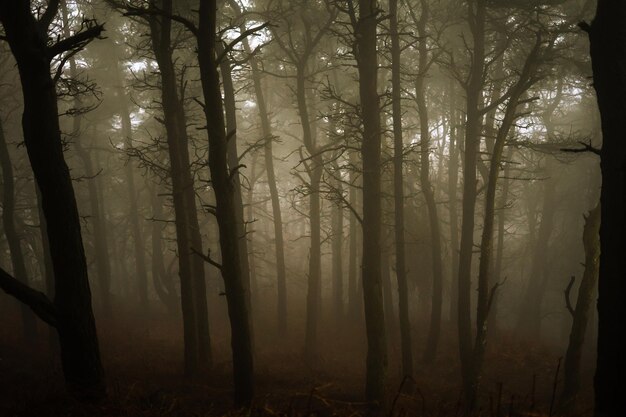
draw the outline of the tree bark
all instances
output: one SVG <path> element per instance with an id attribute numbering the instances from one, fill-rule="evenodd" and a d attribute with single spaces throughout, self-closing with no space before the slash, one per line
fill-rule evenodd
<path id="1" fill-rule="evenodd" d="M 361 149 L 363 165 L 363 232 L 362 275 L 364 304 L 367 340 L 366 397 L 369 402 L 381 404 L 384 402 L 384 391 L 387 363 L 387 353 L 384 312 L 381 279 L 381 206 L 382 202 L 381 189 L 381 132 L 379 98 L 377 88 L 378 62 L 376 33 L 378 8 L 376 0 L 359 0 L 359 15 L 355 30 L 356 43 L 355 54 L 359 76 L 359 93 L 363 126 L 363 139 Z"/>
<path id="2" fill-rule="evenodd" d="M 402 371 L 405 376 L 413 376 L 413 362 L 410 318 L 409 320 L 407 273 L 405 256 L 404 215 L 404 192 L 403 169 L 404 152 L 402 132 L 401 79 L 401 53 L 398 29 L 398 0 L 389 0 L 390 28 L 391 32 L 392 76 L 392 111 L 394 146 L 394 196 L 395 232 L 395 266 L 398 289 L 398 304 L 402 359 Z"/>
<path id="3" fill-rule="evenodd" d="M 196 374 L 202 369 L 210 366 L 212 360 L 209 330 L 204 269 L 204 262 L 200 257 L 193 254 L 192 250 L 202 253 L 202 243 L 197 214 L 194 183 L 190 168 L 190 162 L 184 105 L 181 101 L 177 89 L 176 73 L 171 53 L 171 22 L 169 18 L 150 15 L 148 19 L 153 51 L 160 71 L 161 87 L 161 97 L 170 161 L 170 173 L 172 180 L 172 186 L 181 288 L 181 300 L 183 316 L 184 346 L 184 370 L 187 377 Z M 161 9 L 168 13 L 172 12 L 172 0 L 162 0 Z"/>
<path id="4" fill-rule="evenodd" d="M 433 362 L 436 356 L 437 349 L 441 327 L 442 303 L 443 299 L 443 281 L 441 253 L 441 235 L 434 188 L 430 179 L 430 148 L 431 144 L 429 126 L 428 108 L 426 104 L 426 97 L 425 80 L 427 76 L 428 60 L 428 50 L 426 25 L 429 18 L 429 9 L 426 0 L 421 0 L 422 12 L 417 25 L 419 39 L 418 43 L 419 61 L 418 74 L 415 81 L 416 99 L 420 123 L 420 184 L 426 203 L 429 220 L 429 226 L 431 242 L 432 269 L 433 277 L 431 311 L 430 323 L 424 355 L 424 361 L 428 363 Z"/>
<path id="5" fill-rule="evenodd" d="M 240 253 L 240 226 L 243 222 L 242 212 L 237 212 L 235 207 L 236 191 L 232 178 L 237 175 L 237 166 L 228 166 L 228 146 L 221 89 L 215 50 L 217 29 L 216 19 L 217 9 L 215 0 L 201 0 L 198 14 L 199 20 L 197 39 L 200 76 L 204 100 L 204 112 L 207 124 L 209 147 L 209 158 L 208 163 L 216 201 L 215 213 L 219 229 L 219 239 L 221 251 L 221 264 L 219 268 L 224 281 L 230 324 L 234 387 L 234 402 L 236 406 L 250 406 L 253 394 L 253 360 L 249 310 L 249 294 L 241 266 Z"/>
<path id="6" fill-rule="evenodd" d="M 603 0 L 598 0 L 596 15 L 590 27 L 585 26 L 589 33 L 594 83 L 601 116 L 603 139 L 601 154 L 601 167 L 602 177 L 600 243 L 601 248 L 598 293 L 598 336 L 597 365 L 594 384 L 595 396 L 595 416 L 600 417 L 616 417 L 623 414 L 623 397 L 626 390 L 626 362 L 623 355 L 626 350 L 626 337 L 623 324 L 626 319 L 626 304 L 623 299 L 626 289 L 626 258 L 623 251 L 626 246 L 626 178 L 624 174 L 626 163 L 626 144 L 624 140 L 623 119 L 626 109 L 626 27 L 626 3 Z"/>
<path id="7" fill-rule="evenodd" d="M 462 377 L 466 403 L 466 407 L 471 410 L 474 406 L 472 371 L 473 356 L 471 316 L 471 281 L 473 241 L 475 218 L 477 175 L 477 160 L 480 143 L 480 134 L 482 130 L 482 115 L 479 110 L 482 99 L 482 90 L 484 77 L 485 53 L 485 29 L 486 7 L 485 0 L 473 0 L 468 3 L 469 21 L 473 37 L 471 71 L 470 78 L 466 90 L 465 156 L 464 154 L 462 216 L 458 275 L 458 303 L 457 318 Z"/>

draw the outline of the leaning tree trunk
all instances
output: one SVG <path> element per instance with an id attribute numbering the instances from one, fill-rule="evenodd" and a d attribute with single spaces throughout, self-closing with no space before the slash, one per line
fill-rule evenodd
<path id="1" fill-rule="evenodd" d="M 581 362 L 586 331 L 592 305 L 594 301 L 599 268 L 600 252 L 599 232 L 601 219 L 601 208 L 599 204 L 586 216 L 583 234 L 583 244 L 585 251 L 585 265 L 583 277 L 580 284 L 577 300 L 574 309 L 572 326 L 564 364 L 564 385 L 561 400 L 561 404 L 565 412 L 571 411 L 581 386 Z M 565 297 L 569 297 L 568 290 Z M 569 298 L 567 302 L 569 308 Z"/>
<path id="2" fill-rule="evenodd" d="M 24 111 L 22 119 L 25 143 L 35 178 L 41 192 L 43 211 L 45 215 L 55 278 L 55 296 L 53 304 L 44 295 L 24 286 L 15 286 L 18 282 L 3 273 L 0 279 L 0 286 L 34 308 L 39 315 L 57 328 L 64 374 L 68 388 L 74 395 L 84 398 L 100 398 L 106 394 L 105 384 L 92 308 L 87 268 L 81 234 L 79 216 L 69 170 L 64 159 L 58 116 L 57 97 L 51 74 L 50 62 L 51 58 L 75 45 L 76 35 L 48 46 L 48 27 L 57 11 L 51 3 L 39 22 L 31 15 L 30 2 L 22 0 L 0 3 L 0 21 L 4 27 L 6 38 L 17 63 L 21 81 L 24 104 Z M 95 25 L 82 34 L 88 40 L 99 35 L 103 30 L 102 26 Z"/>
<path id="3" fill-rule="evenodd" d="M 197 37 L 198 59 L 204 102 L 204 113 L 206 118 L 209 143 L 209 166 L 216 202 L 215 214 L 219 230 L 219 239 L 221 251 L 221 262 L 219 266 L 224 282 L 230 324 L 234 387 L 234 402 L 236 406 L 250 406 L 253 394 L 253 361 L 247 284 L 242 272 L 240 257 L 240 236 L 238 230 L 243 221 L 242 212 L 237 212 L 235 206 L 236 191 L 231 177 L 236 174 L 237 166 L 228 167 L 228 147 L 221 89 L 215 50 L 217 29 L 216 22 L 217 11 L 215 1 L 201 0 L 199 10 L 199 23 Z"/>
<path id="4" fill-rule="evenodd" d="M 379 98 L 377 88 L 378 65 L 377 46 L 377 2 L 373 0 L 359 0 L 359 13 L 358 22 L 355 28 L 356 43 L 354 52 L 356 58 L 359 77 L 359 92 L 363 130 L 361 150 L 363 165 L 363 215 L 362 219 L 363 235 L 362 271 L 363 291 L 367 341 L 366 391 L 366 399 L 371 402 L 382 404 L 384 400 L 384 391 L 387 363 L 387 351 L 381 279 L 381 206 L 382 202 L 381 187 L 381 132 Z"/>
<path id="5" fill-rule="evenodd" d="M 16 220 L 17 214 L 15 208 L 15 186 L 13 174 L 13 167 L 4 133 L 2 121 L 0 116 L 0 163 L 2 174 L 2 223 L 9 248 L 10 255 L 13 273 L 16 279 L 28 286 L 28 276 L 19 234 L 16 228 Z M 35 320 L 35 316 L 29 309 L 27 305 L 21 304 L 21 311 L 24 341 L 30 344 L 35 342 L 37 337 L 37 325 Z"/>

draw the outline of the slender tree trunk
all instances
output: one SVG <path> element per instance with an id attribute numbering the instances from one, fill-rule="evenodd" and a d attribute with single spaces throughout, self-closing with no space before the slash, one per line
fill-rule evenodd
<path id="1" fill-rule="evenodd" d="M 550 238 L 554 227 L 554 218 L 556 207 L 555 189 L 556 187 L 555 181 L 549 178 L 544 186 L 541 222 L 537 234 L 532 257 L 532 263 L 528 285 L 522 299 L 520 313 L 518 318 L 517 329 L 519 334 L 529 340 L 536 340 L 540 337 L 543 299 L 545 291 L 545 282 L 548 278 L 544 273 L 546 264 L 548 259 L 548 254 Z"/>
<path id="2" fill-rule="evenodd" d="M 135 262 L 135 269 L 139 299 L 141 305 L 143 310 L 147 312 L 148 298 L 148 282 L 145 255 L 144 237 L 142 236 L 140 224 L 140 214 L 138 200 L 138 193 L 136 189 L 134 170 L 131 161 L 128 161 L 125 166 L 125 174 L 128 193 L 130 231 L 132 236 Z M 133 134 L 126 94 L 122 85 L 123 78 L 120 74 L 119 79 L 120 86 L 118 90 L 120 111 L 119 112 L 122 123 L 122 133 L 124 136 L 124 145 L 127 150 L 133 148 Z"/>
<path id="3" fill-rule="evenodd" d="M 249 406 L 252 400 L 254 383 L 253 358 L 249 310 L 249 295 L 247 285 L 247 277 L 243 276 L 240 257 L 240 229 L 243 222 L 243 212 L 236 209 L 237 190 L 232 180 L 232 174 L 237 167 L 228 166 L 228 147 L 221 88 L 215 52 L 217 28 L 216 18 L 217 12 L 215 0 L 201 0 L 198 14 L 199 22 L 197 38 L 199 67 L 204 100 L 204 111 L 207 125 L 209 144 L 209 158 L 208 163 L 216 201 L 215 213 L 219 229 L 219 239 L 221 251 L 221 263 L 219 267 L 224 281 L 230 324 L 234 387 L 234 402 L 236 406 Z"/>
<path id="4" fill-rule="evenodd" d="M 193 254 L 192 250 L 202 252 L 202 243 L 197 215 L 194 182 L 190 169 L 190 162 L 184 105 L 180 100 L 177 88 L 178 84 L 171 52 L 171 20 L 166 17 L 149 16 L 149 21 L 153 51 L 160 71 L 161 85 L 161 98 L 168 144 L 174 208 L 181 289 L 181 300 L 183 316 L 184 346 L 184 370 L 187 377 L 196 374 L 202 369 L 211 365 L 211 348 L 209 331 L 204 262 L 199 256 Z M 172 0 L 163 0 L 161 6 L 165 12 L 170 13 L 172 8 Z"/>
<path id="5" fill-rule="evenodd" d="M 509 195 L 510 183 L 511 162 L 514 147 L 510 147 L 507 153 L 504 171 L 503 182 L 501 193 L 499 200 L 497 216 L 498 218 L 498 233 L 496 255 L 494 270 L 494 276 L 499 282 L 503 281 L 502 273 L 503 267 L 502 267 L 504 252 L 504 244 L 506 213 Z M 497 333 L 498 329 L 498 303 L 500 295 L 500 290 L 493 293 L 491 306 L 488 319 L 488 327 L 492 329 L 491 334 Z"/>
<path id="6" fill-rule="evenodd" d="M 358 236 L 358 231 L 357 218 L 351 210 L 349 220 L 349 237 L 348 282 L 348 317 L 351 322 L 355 322 L 359 316 L 359 300 L 357 276 L 358 276 L 357 254 Z M 357 155 L 355 151 L 351 151 L 349 157 L 351 168 L 349 175 L 349 179 L 351 186 L 349 190 L 349 203 L 354 211 L 357 207 L 357 199 L 356 176 L 355 170 L 357 163 Z"/>
<path id="7" fill-rule="evenodd" d="M 390 0 L 389 5 L 391 40 L 392 68 L 392 110 L 394 145 L 394 199 L 395 221 L 395 245 L 396 259 L 395 266 L 398 289 L 398 304 L 402 359 L 402 371 L 405 376 L 413 376 L 413 363 L 410 318 L 409 320 L 407 273 L 405 256 L 404 215 L 404 192 L 403 167 L 404 153 L 402 131 L 401 80 L 401 53 L 398 29 L 398 0 Z"/>
<path id="8" fill-rule="evenodd" d="M 600 251 L 599 231 L 601 220 L 601 208 L 599 204 L 586 216 L 583 234 L 583 243 L 585 251 L 585 267 L 573 313 L 573 320 L 564 365 L 564 385 L 561 397 L 561 404 L 565 412 L 571 411 L 581 386 L 581 364 L 584 342 L 590 315 L 590 311 L 595 298 L 599 267 Z"/>
<path id="9" fill-rule="evenodd" d="M 427 338 L 427 345 L 424 354 L 424 361 L 428 363 L 435 360 L 441 327 L 442 304 L 443 298 L 443 281 L 441 253 L 441 236 L 434 188 L 430 180 L 430 148 L 431 144 L 429 126 L 428 109 L 426 103 L 426 97 L 425 80 L 427 75 L 428 59 L 428 50 L 426 25 L 429 18 L 429 11 L 427 2 L 422 0 L 422 14 L 418 22 L 418 33 L 420 38 L 418 42 L 419 60 L 419 72 L 415 82 L 416 92 L 416 100 L 418 109 L 420 124 L 420 181 L 428 212 L 430 234 L 433 278 L 430 327 Z"/>
<path id="10" fill-rule="evenodd" d="M 226 120 L 227 159 L 230 170 L 234 172 L 240 168 L 239 155 L 237 145 L 237 125 L 235 93 L 232 76 L 232 63 L 226 55 L 220 62 L 220 68 L 222 79 L 224 94 L 224 104 Z M 246 294 L 246 300 L 248 312 L 250 316 L 249 321 L 252 333 L 251 336 L 253 341 L 253 327 L 252 300 L 250 276 L 250 270 L 248 242 L 244 220 L 244 212 L 241 179 L 240 175 L 232 174 L 232 182 L 234 189 L 234 196 L 233 200 L 237 225 L 237 233 L 239 241 L 239 256 L 243 283 Z M 219 40 L 216 46 L 219 54 L 223 53 L 223 48 Z"/>
<path id="11" fill-rule="evenodd" d="M 458 313 L 458 289 L 459 241 L 457 200 L 459 159 L 459 141 L 462 136 L 459 132 L 459 122 L 458 112 L 456 108 L 455 91 L 454 84 L 451 83 L 449 90 L 450 98 L 450 140 L 448 174 L 448 203 L 450 230 L 451 273 L 450 280 L 451 285 L 450 290 L 450 322 L 456 323 Z"/>
<path id="12" fill-rule="evenodd" d="M 176 315 L 178 312 L 178 305 L 180 301 L 172 278 L 166 273 L 164 261 L 164 252 L 162 236 L 163 228 L 163 221 L 162 200 L 158 195 L 156 188 L 152 193 L 151 203 L 152 207 L 152 228 L 151 235 L 152 255 L 151 259 L 152 267 L 152 275 L 153 283 L 156 293 L 167 308 L 170 315 Z"/>
<path id="13" fill-rule="evenodd" d="M 305 358 L 309 361 L 314 361 L 317 354 L 319 318 L 321 313 L 321 204 L 319 191 L 320 183 L 323 172 L 323 160 L 319 152 L 309 115 L 305 84 L 306 82 L 305 63 L 297 66 L 296 92 L 299 116 L 303 131 L 303 141 L 307 152 L 311 155 L 310 166 L 307 162 L 307 171 L 310 179 L 309 192 L 309 214 L 311 238 L 309 256 L 309 266 L 307 296 L 307 310 L 305 336 L 305 346 L 304 350 Z"/>
<path id="14" fill-rule="evenodd" d="M 105 226 L 95 178 L 97 174 L 93 167 L 91 157 L 81 144 L 81 129 L 82 115 L 79 113 L 72 118 L 72 130 L 71 135 L 74 141 L 74 145 L 77 152 L 83 163 L 86 175 L 89 179 L 87 183 L 93 229 L 93 236 L 95 252 L 95 260 L 97 271 L 102 312 L 109 318 L 112 313 L 110 290 L 111 272 L 110 268 L 108 250 L 108 240 Z M 61 7 L 63 26 L 63 32 L 65 37 L 69 37 L 71 33 L 69 25 L 67 5 L 65 1 L 61 1 Z M 78 74 L 75 57 L 69 58 L 69 74 L 72 79 L 78 79 Z M 83 105 L 80 96 L 75 96 L 73 104 L 76 110 L 80 110 Z"/>
<path id="15" fill-rule="evenodd" d="M 363 125 L 363 138 L 361 150 L 363 165 L 363 248 L 362 277 L 367 340 L 366 397 L 368 401 L 382 405 L 384 401 L 384 391 L 387 363 L 387 354 L 383 300 L 381 282 L 381 206 L 382 202 L 381 189 L 381 133 L 379 99 L 377 87 L 378 64 L 376 31 L 377 27 L 377 2 L 373 0 L 359 0 L 359 11 L 358 22 L 355 28 L 356 43 L 355 54 L 359 76 L 359 92 Z"/>
<path id="16" fill-rule="evenodd" d="M 21 282 L 25 285 L 28 285 L 28 274 L 26 268 L 21 242 L 21 238 L 16 227 L 16 219 L 18 215 L 15 208 L 15 186 L 13 174 L 13 166 L 11 161 L 8 146 L 4 134 L 2 119 L 2 115 L 0 115 L 0 162 L 2 174 L 2 223 L 9 248 L 13 274 Z M 31 344 L 37 340 L 37 325 L 35 320 L 35 316 L 26 304 L 21 304 L 21 311 L 24 342 Z"/>
<path id="17" fill-rule="evenodd" d="M 331 209 L 332 211 L 332 271 L 333 293 L 333 300 L 334 320 L 342 323 L 344 319 L 344 294 L 343 258 L 342 254 L 343 250 L 344 226 L 344 214 L 342 204 L 333 204 Z M 343 188 L 341 180 L 335 181 L 336 192 L 343 195 Z M 340 176 L 339 166 L 336 166 L 336 175 Z"/>
<path id="18" fill-rule="evenodd" d="M 480 142 L 480 134 L 482 130 L 482 115 L 479 108 L 482 102 L 482 94 L 485 54 L 485 29 L 486 7 L 485 0 L 473 0 L 468 3 L 469 19 L 473 37 L 472 51 L 471 74 L 466 90 L 465 156 L 464 154 L 462 216 L 458 276 L 458 318 L 459 344 L 462 376 L 467 409 L 472 409 L 475 403 L 472 374 L 473 366 L 473 356 L 471 314 L 471 283 L 473 240 L 475 219 L 477 175 L 477 161 Z"/>
<path id="19" fill-rule="evenodd" d="M 286 274 L 282 217 L 279 197 L 274 166 L 272 146 L 274 138 L 272 132 L 268 110 L 262 87 L 261 72 L 259 65 L 255 57 L 251 57 L 250 63 L 257 106 L 259 110 L 259 114 L 262 132 L 265 143 L 264 149 L 265 167 L 267 175 L 272 209 L 274 230 L 277 276 L 277 320 L 278 330 L 280 335 L 285 335 L 287 331 L 287 305 Z M 244 39 L 243 43 L 246 53 L 250 56 L 251 50 L 248 41 Z M 232 1 L 228 4 L 232 4 L 238 4 Z"/>
<path id="20" fill-rule="evenodd" d="M 95 175 L 98 175 L 95 169 L 90 155 L 84 148 L 80 142 L 80 116 L 75 116 L 74 120 L 73 131 L 75 136 L 74 146 L 83 163 L 85 171 L 85 175 L 89 178 L 87 182 L 90 206 L 90 217 L 93 227 L 93 236 L 95 251 L 95 258 L 98 280 L 98 286 L 100 298 L 100 307 L 105 316 L 109 317 L 112 315 L 111 296 L 110 292 L 111 272 L 109 260 L 108 245 L 108 239 L 99 197 L 97 187 Z"/>

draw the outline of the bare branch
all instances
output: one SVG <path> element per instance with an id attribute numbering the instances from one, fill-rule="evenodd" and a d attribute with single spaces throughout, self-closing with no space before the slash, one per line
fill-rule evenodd
<path id="1" fill-rule="evenodd" d="M 27 305 L 39 318 L 53 327 L 57 327 L 57 313 L 54 305 L 44 293 L 33 289 L 27 285 L 21 282 L 9 274 L 4 269 L 0 268 L 0 288 L 8 294 L 11 295 L 21 302 Z"/>

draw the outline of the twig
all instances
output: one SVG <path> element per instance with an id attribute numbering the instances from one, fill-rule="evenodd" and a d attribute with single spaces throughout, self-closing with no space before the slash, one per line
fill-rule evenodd
<path id="1" fill-rule="evenodd" d="M 194 248 L 192 246 L 191 250 L 193 253 L 199 256 L 206 262 L 215 267 L 221 271 L 223 266 L 219 263 L 213 260 L 210 256 L 210 249 L 207 250 L 207 255 L 205 255 L 198 251 Z"/>
<path id="2" fill-rule="evenodd" d="M 573 286 L 575 282 L 575 276 L 571 276 L 570 279 L 569 283 L 564 291 L 566 306 L 567 309 L 573 318 L 574 315 L 574 309 L 572 306 L 570 297 L 570 293 Z"/>
<path id="3" fill-rule="evenodd" d="M 563 357 L 559 357 L 557 366 L 553 383 L 552 397 L 551 398 L 549 413 L 549 417 L 551 417 L 553 414 L 555 402 L 557 388 L 558 382 L 558 377 L 560 369 L 562 358 Z"/>

